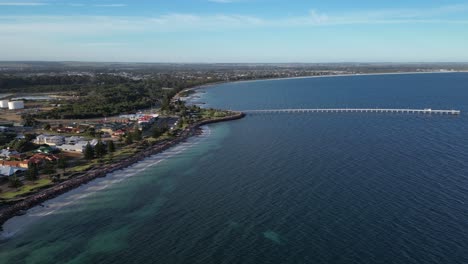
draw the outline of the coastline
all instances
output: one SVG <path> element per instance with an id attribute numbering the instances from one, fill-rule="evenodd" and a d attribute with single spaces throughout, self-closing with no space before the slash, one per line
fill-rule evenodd
<path id="1" fill-rule="evenodd" d="M 254 79 L 250 80 L 221 81 L 213 83 L 204 84 L 189 88 L 184 89 L 183 91 L 195 91 L 204 88 L 208 88 L 222 84 L 235 83 L 241 83 L 260 82 L 264 81 L 285 80 L 302 79 L 323 78 L 346 77 L 369 76 L 392 75 L 400 75 L 423 74 L 438 74 L 461 73 L 468 73 L 468 71 L 428 71 L 426 72 L 393 72 L 371 73 L 357 73 L 341 74 L 319 75 L 302 76 L 292 77 L 265 78 Z"/>
<path id="2" fill-rule="evenodd" d="M 106 177 L 109 173 L 126 168 L 143 159 L 163 152 L 170 148 L 175 146 L 193 136 L 197 135 L 197 131 L 201 126 L 209 124 L 239 119 L 243 118 L 245 114 L 241 112 L 236 112 L 231 116 L 209 120 L 201 121 L 188 127 L 182 131 L 180 135 L 173 139 L 159 143 L 142 150 L 132 157 L 126 159 L 112 164 L 104 165 L 100 168 L 91 170 L 81 174 L 75 178 L 56 185 L 48 189 L 39 192 L 19 202 L 12 204 L 0 209 L 0 232 L 4 223 L 14 216 L 20 215 L 25 211 L 37 206 L 50 199 L 54 198 L 71 190 L 75 189 L 96 179 Z M 316 76 L 307 76 L 276 78 L 270 78 L 250 80 L 226 81 L 205 84 L 185 89 L 177 94 L 186 91 L 195 91 L 199 89 L 211 87 L 226 83 L 253 82 L 277 80 L 303 79 L 320 78 L 347 77 L 382 75 L 399 75 L 445 73 L 467 73 L 468 71 L 450 71 L 444 72 L 436 71 L 434 72 L 399 72 L 377 73 L 349 74 L 324 75 Z"/>
<path id="3" fill-rule="evenodd" d="M 198 134 L 200 127 L 205 125 L 222 122 L 237 120 L 245 117 L 245 114 L 241 112 L 234 112 L 234 114 L 226 117 L 212 119 L 198 122 L 187 127 L 176 138 L 158 143 L 143 150 L 131 157 L 113 164 L 104 165 L 98 169 L 95 169 L 88 171 L 77 177 L 59 184 L 35 194 L 22 201 L 0 209 L 0 232 L 5 222 L 14 217 L 22 214 L 26 211 L 32 208 L 40 205 L 44 202 L 70 191 L 99 178 L 104 178 L 109 174 L 126 168 L 144 159 L 154 155 L 159 154 L 185 141 L 189 138 Z"/>

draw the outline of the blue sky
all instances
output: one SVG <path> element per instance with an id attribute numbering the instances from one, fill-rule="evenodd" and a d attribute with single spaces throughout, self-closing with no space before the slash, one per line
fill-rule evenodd
<path id="1" fill-rule="evenodd" d="M 120 0 L 0 0 L 0 60 L 60 60 L 93 61 L 164 62 L 412 62 L 468 62 L 468 1 L 426 0 L 407 1 L 359 0 L 296 1 L 276 0 Z"/>

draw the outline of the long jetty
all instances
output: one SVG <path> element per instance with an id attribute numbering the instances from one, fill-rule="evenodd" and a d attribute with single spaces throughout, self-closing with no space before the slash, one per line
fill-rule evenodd
<path id="1" fill-rule="evenodd" d="M 250 110 L 245 110 L 241 112 L 248 114 L 256 114 L 266 113 L 264 114 L 273 113 L 394 113 L 417 114 L 431 114 L 454 115 L 460 115 L 462 111 L 458 110 L 435 110 L 427 108 L 428 109 L 394 109 L 372 108 L 327 108 L 323 109 L 272 109 Z"/>

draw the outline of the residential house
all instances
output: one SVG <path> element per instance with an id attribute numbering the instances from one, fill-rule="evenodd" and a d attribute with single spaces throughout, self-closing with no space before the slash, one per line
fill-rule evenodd
<path id="1" fill-rule="evenodd" d="M 11 130 L 11 128 L 3 126 L 0 126 L 0 132 L 3 132 L 1 133 L 6 132 L 12 131 Z"/>
<path id="2" fill-rule="evenodd" d="M 56 145 L 60 145 L 65 143 L 65 137 L 61 136 L 53 135 L 38 135 L 34 141 L 34 143 L 39 144 Z"/>
<path id="3" fill-rule="evenodd" d="M 0 151 L 0 158 L 3 158 L 8 159 L 12 158 L 12 155 L 17 155 L 20 153 L 14 150 L 7 149 L 3 149 L 1 150 Z"/>
<path id="4" fill-rule="evenodd" d="M 75 144 L 81 141 L 85 141 L 85 138 L 80 136 L 72 136 L 70 137 L 66 137 L 65 140 L 65 144 Z"/>
<path id="5" fill-rule="evenodd" d="M 89 143 L 93 147 L 97 145 L 98 141 L 99 140 L 94 139 L 90 141 L 84 141 L 86 140 L 79 141 L 73 144 L 64 144 L 56 147 L 63 151 L 67 151 L 83 153 L 87 144 Z"/>
<path id="6" fill-rule="evenodd" d="M 4 177 L 8 177 L 13 175 L 18 172 L 23 171 L 27 170 L 26 169 L 17 167 L 7 166 L 0 165 L 0 178 Z"/>
<path id="7" fill-rule="evenodd" d="M 14 167 L 23 168 L 27 169 L 28 167 L 28 162 L 27 160 L 21 161 L 12 161 L 0 160 L 0 166 L 5 166 Z"/>
<path id="8" fill-rule="evenodd" d="M 55 147 L 49 147 L 43 146 L 33 152 L 37 153 L 41 153 L 48 154 L 53 153 L 57 151 L 57 148 Z"/>
<path id="9" fill-rule="evenodd" d="M 156 120 L 158 116 L 159 115 L 145 115 L 138 118 L 138 124 L 143 126 L 148 125 L 149 125 L 153 124 Z"/>
<path id="10" fill-rule="evenodd" d="M 56 162 L 59 158 L 56 156 L 52 154 L 48 154 L 38 153 L 29 158 L 28 163 L 29 164 L 35 164 L 39 166 L 43 166 L 46 162 Z"/>

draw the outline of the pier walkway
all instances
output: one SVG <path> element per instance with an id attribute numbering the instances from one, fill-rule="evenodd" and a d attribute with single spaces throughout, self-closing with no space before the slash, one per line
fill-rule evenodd
<path id="1" fill-rule="evenodd" d="M 248 114 L 257 114 L 266 113 L 264 114 L 273 113 L 396 113 L 419 114 L 431 114 L 454 115 L 460 115 L 461 111 L 459 110 L 444 110 L 422 109 L 392 109 L 370 108 L 331 108 L 329 109 L 274 109 L 252 110 L 246 110 L 241 112 Z"/>

